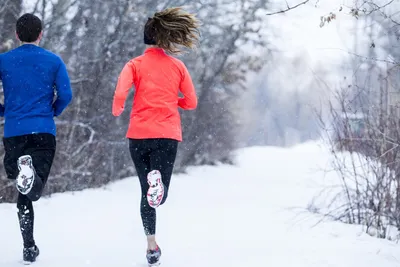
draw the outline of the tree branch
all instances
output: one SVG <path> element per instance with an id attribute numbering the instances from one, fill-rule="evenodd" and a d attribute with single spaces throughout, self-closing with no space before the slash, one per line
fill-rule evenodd
<path id="1" fill-rule="evenodd" d="M 285 13 L 298 7 L 302 5 L 308 4 L 307 3 L 311 0 L 306 0 L 302 2 L 297 4 L 294 6 L 290 7 L 288 3 L 286 1 L 287 7 L 286 9 L 275 12 L 265 14 L 268 16 L 284 13 Z"/>

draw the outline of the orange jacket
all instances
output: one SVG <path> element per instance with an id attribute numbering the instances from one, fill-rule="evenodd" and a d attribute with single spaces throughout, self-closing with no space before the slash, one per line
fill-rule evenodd
<path id="1" fill-rule="evenodd" d="M 135 93 L 128 131 L 125 137 L 135 139 L 160 138 L 167 138 L 182 141 L 181 119 L 178 111 L 178 107 L 188 110 L 196 109 L 197 105 L 197 98 L 194 86 L 190 75 L 186 67 L 183 62 L 171 56 L 167 55 L 163 49 L 159 48 L 146 48 L 144 54 L 129 61 L 124 67 L 120 74 L 114 95 L 112 111 L 114 116 L 118 116 L 122 114 L 127 96 L 131 87 L 135 86 Z M 184 96 L 179 98 L 179 92 Z"/>

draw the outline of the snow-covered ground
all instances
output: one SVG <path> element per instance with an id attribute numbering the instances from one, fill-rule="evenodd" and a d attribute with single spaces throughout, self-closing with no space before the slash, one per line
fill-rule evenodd
<path id="1" fill-rule="evenodd" d="M 307 212 L 306 208 L 311 200 L 335 174 L 323 171 L 328 168 L 329 154 L 316 143 L 309 143 L 286 149 L 269 147 L 248 148 L 238 152 L 238 166 L 221 166 L 192 168 L 187 174 L 173 176 L 169 201 L 158 212 L 158 240 L 163 252 L 163 266 L 168 267 L 222 267 L 266 266 L 285 267 L 325 267 L 329 266 L 346 267 L 387 267 L 400 266 L 399 246 L 386 240 L 381 240 L 365 235 L 360 227 L 333 222 L 316 223 L 320 220 L 318 216 Z M 38 262 L 34 266 L 40 267 L 127 266 L 145 266 L 145 242 L 139 212 L 139 185 L 136 178 L 130 178 L 108 186 L 104 189 L 54 195 L 51 199 L 42 199 L 36 206 L 36 240 L 42 252 Z M 14 205 L 4 204 L 0 206 L 0 267 L 11 267 L 20 266 L 21 242 Z"/>

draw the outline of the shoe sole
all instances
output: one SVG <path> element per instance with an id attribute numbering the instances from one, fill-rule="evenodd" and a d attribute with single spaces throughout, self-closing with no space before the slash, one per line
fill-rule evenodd
<path id="1" fill-rule="evenodd" d="M 26 195 L 32 190 L 34 182 L 35 177 L 35 172 L 32 165 L 32 158 L 29 156 L 23 156 L 19 158 L 17 163 L 19 171 L 20 171 L 17 177 L 16 185 L 17 189 L 21 194 Z M 31 172 L 27 175 L 21 172 L 23 170 L 22 166 L 25 166 L 29 168 Z M 24 185 L 25 181 L 29 179 L 31 179 L 31 182 L 26 185 Z M 28 162 L 26 164 L 22 163 L 22 162 L 25 158 Z M 20 186 L 21 183 L 24 186 Z"/>
<path id="2" fill-rule="evenodd" d="M 149 183 L 149 188 L 147 194 L 147 200 L 150 207 L 155 208 L 159 207 L 163 199 L 164 195 L 164 185 L 163 185 L 161 173 L 159 171 L 155 170 L 155 171 L 150 172 L 147 177 L 148 185 Z M 162 193 L 158 195 L 157 196 L 157 201 L 153 203 L 151 191 L 155 188 L 159 189 L 157 191 Z M 157 185 L 155 186 L 152 185 Z"/>

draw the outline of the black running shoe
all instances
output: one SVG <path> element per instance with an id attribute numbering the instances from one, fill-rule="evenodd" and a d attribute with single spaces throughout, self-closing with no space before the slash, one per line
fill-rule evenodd
<path id="1" fill-rule="evenodd" d="M 35 262 L 37 257 L 38 257 L 40 252 L 38 247 L 35 245 L 34 247 L 26 248 L 23 249 L 23 261 L 25 264 L 29 264 Z"/>
<path id="2" fill-rule="evenodd" d="M 147 254 L 146 256 L 149 266 L 158 266 L 160 265 L 161 249 L 157 246 L 158 247 L 154 250 L 147 250 Z"/>

